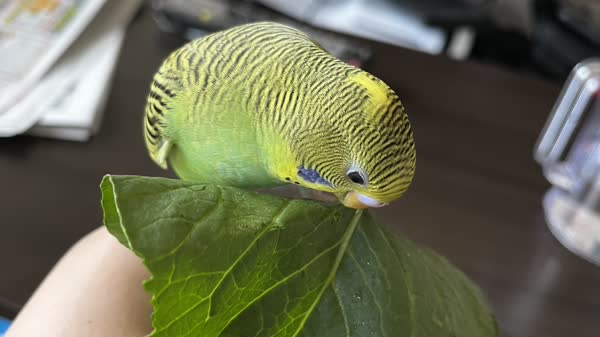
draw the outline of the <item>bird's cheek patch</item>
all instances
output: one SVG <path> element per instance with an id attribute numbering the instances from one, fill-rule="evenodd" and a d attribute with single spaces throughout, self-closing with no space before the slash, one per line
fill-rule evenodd
<path id="1" fill-rule="evenodd" d="M 315 170 L 309 169 L 299 165 L 298 170 L 298 176 L 305 181 L 310 183 L 319 184 L 331 187 L 333 186 L 330 182 L 325 179 Z"/>

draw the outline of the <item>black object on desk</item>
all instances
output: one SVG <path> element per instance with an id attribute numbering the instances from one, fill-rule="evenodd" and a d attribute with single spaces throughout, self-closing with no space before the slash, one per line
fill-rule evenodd
<path id="1" fill-rule="evenodd" d="M 14 319 L 17 314 L 20 310 L 21 306 L 15 304 L 7 300 L 0 297 L 0 318 L 3 317 L 7 319 Z"/>
<path id="2" fill-rule="evenodd" d="M 182 2 L 183 1 L 155 0 L 152 4 L 153 11 L 160 28 L 168 32 L 179 34 L 190 40 L 194 39 L 214 31 L 226 29 L 238 25 L 252 22 L 265 21 L 273 21 L 292 26 L 305 32 L 323 48 L 336 57 L 357 67 L 363 67 L 371 56 L 371 50 L 363 43 L 343 35 L 315 28 L 292 19 L 282 14 L 268 8 L 254 1 L 232 0 L 201 0 Z"/>
<path id="3" fill-rule="evenodd" d="M 582 0 L 580 9 L 568 1 L 552 0 L 535 0 L 536 23 L 533 35 L 532 61 L 544 72 L 564 82 L 572 68 L 580 62 L 588 58 L 600 55 L 600 6 L 589 0 L 586 6 L 596 6 L 596 12 L 586 9 Z"/>

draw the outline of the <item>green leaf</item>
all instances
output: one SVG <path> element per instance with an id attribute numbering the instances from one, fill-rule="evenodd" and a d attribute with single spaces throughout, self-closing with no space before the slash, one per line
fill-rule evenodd
<path id="1" fill-rule="evenodd" d="M 105 224 L 116 238 L 142 258 L 152 276 L 144 285 L 152 295 L 154 336 L 251 337 L 273 336 L 332 337 L 408 336 L 417 337 L 479 337 L 498 336 L 495 321 L 478 290 L 463 274 L 442 258 L 375 223 L 368 213 L 314 201 L 286 199 L 227 187 L 197 184 L 175 180 L 129 176 L 106 176 L 101 185 Z"/>

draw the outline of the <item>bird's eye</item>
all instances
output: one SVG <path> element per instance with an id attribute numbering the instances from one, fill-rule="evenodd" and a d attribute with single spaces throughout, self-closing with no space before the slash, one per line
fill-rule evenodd
<path id="1" fill-rule="evenodd" d="M 347 173 L 348 178 L 354 183 L 362 185 L 364 185 L 365 182 L 364 179 L 360 173 L 356 171 L 352 171 Z"/>

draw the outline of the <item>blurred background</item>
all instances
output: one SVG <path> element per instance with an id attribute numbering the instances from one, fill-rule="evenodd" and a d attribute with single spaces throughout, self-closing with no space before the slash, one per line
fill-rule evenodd
<path id="1" fill-rule="evenodd" d="M 307 0 L 287 1 L 281 0 L 234 1 L 153 1 L 165 29 L 182 33 L 191 38 L 194 34 L 185 32 L 191 25 L 203 30 L 217 29 L 241 22 L 266 19 L 288 21 L 288 17 L 313 26 L 434 54 L 446 54 L 450 57 L 462 60 L 475 60 L 558 81 L 564 80 L 574 65 L 585 58 L 598 54 L 600 30 L 600 3 L 595 1 L 575 0 L 418 0 L 325 1 Z"/>
<path id="2" fill-rule="evenodd" d="M 319 0 L 1 0 L 0 5 L 0 231 L 0 334 L 13 316 L 65 250 L 86 233 L 102 224 L 98 185 L 104 173 L 173 176 L 157 168 L 146 155 L 141 132 L 143 108 L 151 79 L 162 60 L 173 50 L 192 39 L 242 23 L 264 20 L 278 21 L 302 29 L 332 54 L 381 78 L 397 92 L 409 114 L 417 144 L 417 176 L 408 194 L 400 202 L 372 212 L 381 222 L 397 226 L 402 233 L 446 256 L 480 286 L 497 315 L 502 336 L 595 337 L 600 331 L 600 178 L 600 0 Z"/>
<path id="3" fill-rule="evenodd" d="M 0 91 L 0 136 L 7 137 L 24 133 L 45 137 L 85 141 L 100 128 L 104 99 L 128 23 L 141 6 L 150 7 L 155 20 L 162 31 L 188 39 L 194 39 L 212 31 L 251 21 L 270 20 L 286 23 L 305 30 L 333 54 L 357 66 L 364 66 L 373 55 L 364 40 L 375 41 L 451 58 L 489 64 L 528 76 L 532 76 L 558 82 L 564 81 L 571 70 L 579 62 L 597 54 L 600 47 L 600 3 L 596 1 L 576 0 L 340 0 L 192 0 L 117 1 L 113 0 L 7 0 L 0 3 Z"/>

